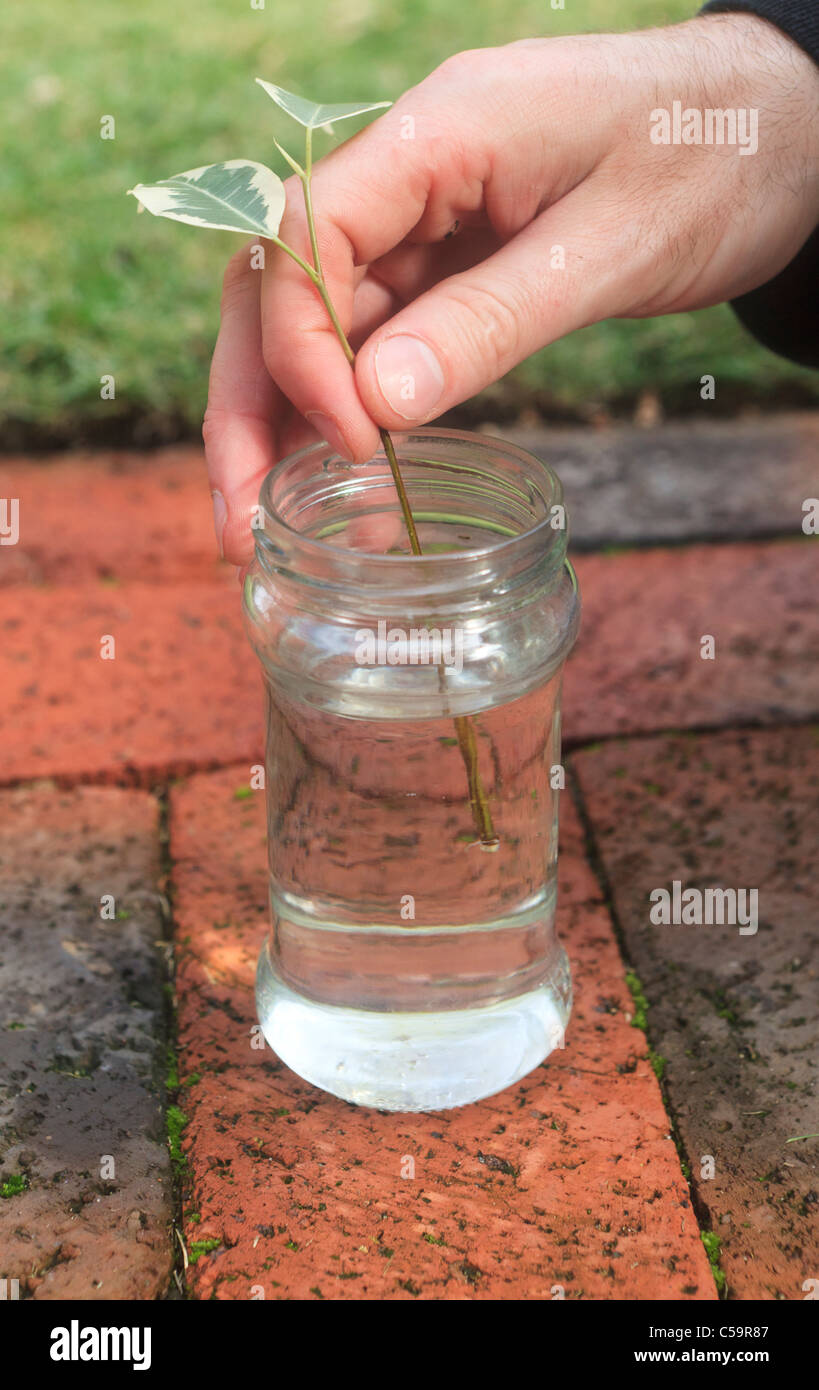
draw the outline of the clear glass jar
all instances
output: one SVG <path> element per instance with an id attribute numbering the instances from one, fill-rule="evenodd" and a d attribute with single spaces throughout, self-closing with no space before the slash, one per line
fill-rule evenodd
<path id="1" fill-rule="evenodd" d="M 352 466 L 323 444 L 305 448 L 277 465 L 262 484 L 254 560 L 244 578 L 244 606 L 249 633 L 264 670 L 267 704 L 266 784 L 272 926 L 258 963 L 257 1003 L 264 1034 L 277 1054 L 301 1076 L 348 1101 L 401 1112 L 457 1106 L 499 1091 L 538 1065 L 562 1040 L 571 1005 L 569 965 L 555 933 L 561 670 L 578 630 L 580 596 L 566 556 L 567 532 L 561 484 L 544 462 L 501 440 L 431 427 L 393 437 L 424 554 L 412 555 L 385 455 Z"/>

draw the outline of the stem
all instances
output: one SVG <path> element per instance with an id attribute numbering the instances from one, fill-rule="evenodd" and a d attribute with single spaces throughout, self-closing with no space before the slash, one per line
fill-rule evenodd
<path id="1" fill-rule="evenodd" d="M 355 355 L 336 313 L 322 273 L 315 230 L 315 225 L 309 189 L 309 174 L 303 181 L 306 208 L 315 264 L 319 272 L 312 276 L 332 323 L 335 332 L 350 365 L 354 365 Z M 415 523 L 391 438 L 386 430 L 380 428 L 379 433 L 392 474 L 413 553 L 419 556 L 422 552 Z M 308 150 L 307 169 L 309 169 L 309 148 Z"/>
<path id="2" fill-rule="evenodd" d="M 311 173 L 312 169 L 312 128 L 308 126 L 306 130 L 306 151 L 304 175 L 302 181 L 305 205 L 312 251 L 314 268 L 323 282 L 323 277 L 318 246 L 315 220 L 312 203 Z"/>
<path id="3" fill-rule="evenodd" d="M 340 322 L 328 291 L 321 264 L 311 192 L 312 146 L 312 129 L 307 126 L 305 168 L 299 175 L 302 186 L 313 260 L 312 268 L 296 253 L 277 238 L 272 239 L 306 271 L 318 291 L 349 364 L 354 365 L 355 354 Z M 471 811 L 481 846 L 487 850 L 497 850 L 500 840 L 494 831 L 490 807 L 480 778 L 477 743 L 473 723 L 469 716 L 456 716 L 454 722 L 459 748 L 466 768 Z M 379 428 L 380 437 L 389 464 L 413 555 L 423 554 L 415 522 L 391 437 L 387 430 Z M 438 670 L 442 691 L 446 702 L 445 670 L 442 665 Z"/>
<path id="4" fill-rule="evenodd" d="M 403 480 L 397 460 L 393 443 L 390 434 L 384 429 L 379 429 L 380 437 L 389 463 L 399 500 L 412 551 L 416 556 L 423 553 Z"/>
<path id="5" fill-rule="evenodd" d="M 273 233 L 268 233 L 268 239 L 273 241 L 279 248 L 287 253 L 301 268 L 308 276 L 315 285 L 319 288 L 320 278 L 315 271 L 294 249 L 289 246 Z"/>
<path id="6" fill-rule="evenodd" d="M 479 774 L 477 745 L 473 722 L 468 716 L 456 716 L 454 723 L 461 753 L 466 768 L 472 813 L 480 838 L 481 846 L 488 850 L 498 849 L 499 839 L 494 830 L 491 813 Z"/>

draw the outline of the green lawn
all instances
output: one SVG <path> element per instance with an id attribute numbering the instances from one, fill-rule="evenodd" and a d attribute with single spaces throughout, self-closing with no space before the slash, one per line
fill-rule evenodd
<path id="1" fill-rule="evenodd" d="M 7 443 L 31 425 L 70 437 L 73 424 L 126 422 L 140 415 L 156 428 L 198 427 L 205 398 L 207 366 L 217 323 L 221 268 L 238 239 L 139 216 L 124 189 L 195 165 L 238 156 L 263 160 L 285 172 L 271 142 L 289 126 L 251 81 L 257 74 L 326 100 L 394 97 L 452 52 L 530 35 L 667 22 L 693 13 L 695 0 L 567 0 L 565 11 L 552 11 L 548 0 L 346 0 L 267 0 L 265 10 L 252 9 L 249 0 L 200 0 L 188 5 L 156 0 L 31 0 L 7 6 L 0 22 L 0 81 L 3 90 L 5 144 L 0 161 L 0 299 L 3 327 L 0 349 L 0 399 Z M 581 412 L 591 403 L 624 405 L 649 386 L 670 406 L 696 402 L 699 375 L 713 371 L 727 396 L 729 382 L 747 399 L 773 398 L 782 390 L 819 399 L 817 379 L 755 348 L 725 309 L 645 323 L 612 323 L 591 328 L 537 355 L 515 373 L 508 397 Z M 99 378 L 110 373 L 116 378 L 116 400 L 101 402 Z M 100 117 L 115 116 L 116 139 L 100 140 Z"/>

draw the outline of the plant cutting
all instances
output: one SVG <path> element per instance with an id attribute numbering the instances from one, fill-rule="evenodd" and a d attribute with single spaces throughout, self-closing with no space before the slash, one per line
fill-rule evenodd
<path id="1" fill-rule="evenodd" d="M 380 429 L 381 448 L 365 466 L 352 465 L 320 442 L 279 461 L 261 484 L 253 561 L 244 575 L 243 606 L 252 642 L 263 667 L 267 704 L 266 784 L 272 928 L 258 961 L 257 1004 L 264 1035 L 279 1056 L 304 1078 L 353 1102 L 394 1110 L 444 1109 L 502 1090 L 561 1044 L 572 1001 L 567 958 L 555 935 L 561 674 L 579 622 L 577 587 L 566 557 L 566 532 L 549 524 L 563 502 L 559 480 L 545 464 L 509 443 L 428 427 L 394 434 Z M 388 102 L 322 105 L 260 80 L 263 90 L 306 131 L 303 163 L 274 142 L 301 186 L 310 245 L 309 259 L 279 237 L 287 194 L 279 177 L 262 163 L 239 160 L 204 166 L 129 191 L 151 212 L 180 222 L 264 237 L 293 259 L 314 286 L 350 365 L 355 357 L 331 298 L 321 264 L 311 184 L 314 131 L 389 106 Z M 351 633 L 397 632 L 408 613 L 427 653 L 445 650 L 432 640 L 457 631 L 465 659 L 454 667 L 439 654 L 413 665 L 359 662 Z M 398 512 L 408 540 L 385 555 L 357 550 L 344 542 L 363 517 Z"/>
<path id="2" fill-rule="evenodd" d="M 313 283 L 325 307 L 337 337 L 351 366 L 356 358 L 332 302 L 321 265 L 311 187 L 314 131 L 391 105 L 389 101 L 339 104 L 316 103 L 264 80 L 255 80 L 274 102 L 305 129 L 305 149 L 303 166 L 274 139 L 275 146 L 301 183 L 311 247 L 312 265 L 277 235 L 287 200 L 283 183 L 271 169 L 254 161 L 234 160 L 193 169 L 149 185 L 139 184 L 129 191 L 150 213 L 196 226 L 258 234 L 270 240 L 295 261 Z M 475 733 L 469 718 L 461 715 L 454 720 L 457 741 L 466 770 L 472 815 L 481 849 L 495 851 L 498 845 L 490 808 L 479 771 Z M 390 434 L 384 428 L 378 431 L 391 471 L 412 553 L 421 556 L 422 548 Z M 441 666 L 441 681 L 445 681 L 445 670 Z"/>

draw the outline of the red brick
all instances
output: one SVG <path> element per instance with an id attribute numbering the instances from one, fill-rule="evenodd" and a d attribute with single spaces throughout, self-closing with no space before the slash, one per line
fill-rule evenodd
<path id="1" fill-rule="evenodd" d="M 129 454 L 75 457 L 49 464 L 6 463 L 3 486 L 22 500 L 20 545 L 0 549 L 0 572 L 30 581 L 6 596 L 0 669 L 12 696 L 3 780 L 40 775 L 141 780 L 257 755 L 258 721 L 250 740 L 242 735 L 258 709 L 256 666 L 239 628 L 238 596 L 229 571 L 215 564 L 209 502 L 198 451 L 167 450 L 155 457 Z M 811 599 L 816 567 L 814 543 L 798 542 L 663 549 L 579 557 L 584 609 L 582 633 L 565 675 L 564 726 L 569 743 L 635 731 L 799 720 L 819 714 L 819 614 Z M 98 661 L 99 637 L 124 619 L 130 638 L 114 663 Z M 48 585 L 91 576 L 97 581 L 64 589 L 58 607 Z M 698 653 L 704 632 L 716 638 L 717 660 L 704 662 Z M 118 586 L 119 578 L 154 580 Z M 192 632 L 191 659 L 183 655 Z"/>
<path id="2" fill-rule="evenodd" d="M 183 1107 L 188 1117 L 183 1143 L 192 1172 L 184 1202 L 186 1243 L 216 1239 L 220 1247 L 200 1256 L 187 1274 L 198 1298 L 247 1299 L 261 1285 L 267 1298 L 403 1299 L 546 1298 L 560 1284 L 569 1298 L 714 1298 L 715 1292 L 642 1033 L 628 1024 L 631 1005 L 611 924 L 583 851 L 580 830 L 565 799 L 560 926 L 573 962 L 577 999 L 565 1050 L 501 1096 L 455 1111 L 424 1115 L 385 1115 L 347 1105 L 295 1077 L 270 1051 L 251 1049 L 253 969 L 267 923 L 263 793 L 237 800 L 246 772 L 240 768 L 195 777 L 171 791 L 171 842 L 179 963 L 177 978 Z M 405 1155 L 416 1160 L 415 1179 L 400 1177 Z"/>
<path id="3" fill-rule="evenodd" d="M 564 729 L 568 741 L 579 742 L 619 733 L 648 732 L 663 729 L 794 722 L 819 715 L 819 607 L 815 602 L 819 556 L 815 539 L 790 542 L 688 547 L 579 557 L 577 564 L 583 603 L 582 632 L 565 674 Z M 700 658 L 700 639 L 705 633 L 716 637 L 716 660 Z"/>
<path id="4" fill-rule="evenodd" d="M 0 666 L 5 699 L 0 718 L 1 778 L 5 783 L 47 775 L 66 780 L 105 780 L 149 785 L 157 778 L 244 759 L 250 765 L 260 759 L 262 744 L 262 696 L 259 666 L 241 627 L 239 585 L 226 577 L 217 584 L 190 586 L 85 586 L 54 591 L 25 587 L 7 591 L 2 604 Z M 101 658 L 101 637 L 115 637 L 115 660 Z"/>
<path id="5" fill-rule="evenodd" d="M 20 539 L 16 546 L 0 547 L 0 583 L 78 584 L 100 577 L 186 583 L 213 578 L 220 570 L 211 505 L 202 449 L 184 448 L 142 453 L 123 451 L 58 455 L 35 461 L 23 458 L 7 458 L 0 461 L 0 496 L 20 499 Z"/>

